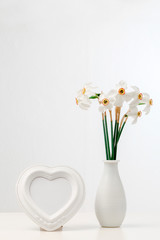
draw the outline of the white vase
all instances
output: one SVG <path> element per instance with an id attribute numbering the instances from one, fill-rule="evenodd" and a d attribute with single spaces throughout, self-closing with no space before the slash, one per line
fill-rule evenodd
<path id="1" fill-rule="evenodd" d="M 97 191 L 95 205 L 95 210 L 97 218 L 99 222 L 102 227 L 119 227 L 122 223 L 124 219 L 126 211 L 126 200 L 124 191 L 122 183 L 119 175 L 118 168 L 118 160 L 105 160 L 104 163 L 104 169 L 102 177 Z"/>

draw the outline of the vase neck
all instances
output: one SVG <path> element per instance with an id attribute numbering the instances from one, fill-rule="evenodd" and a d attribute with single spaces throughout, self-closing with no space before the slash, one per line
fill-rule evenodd
<path id="1" fill-rule="evenodd" d="M 105 174 L 110 173 L 112 174 L 118 171 L 118 163 L 119 161 L 112 160 L 110 161 L 106 160 L 108 161 L 104 162 L 104 172 Z"/>
<path id="2" fill-rule="evenodd" d="M 120 162 L 120 160 L 105 160 L 102 162 L 106 163 L 110 163 L 114 164 Z"/>

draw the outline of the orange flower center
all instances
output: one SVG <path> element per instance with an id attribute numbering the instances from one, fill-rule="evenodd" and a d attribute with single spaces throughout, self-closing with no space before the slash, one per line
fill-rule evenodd
<path id="1" fill-rule="evenodd" d="M 105 106 L 107 106 L 109 103 L 109 99 L 105 98 L 102 100 L 102 104 Z"/>
<path id="2" fill-rule="evenodd" d="M 138 94 L 138 99 L 141 100 L 143 99 L 143 94 L 141 93 Z"/>
<path id="3" fill-rule="evenodd" d="M 151 105 L 153 105 L 153 100 L 151 98 L 149 101 L 150 106 Z"/>
<path id="4" fill-rule="evenodd" d="M 83 96 L 84 95 L 86 91 L 86 88 L 83 88 L 82 91 Z"/>
<path id="5" fill-rule="evenodd" d="M 75 98 L 77 106 L 78 104 L 78 99 L 76 98 Z"/>
<path id="6" fill-rule="evenodd" d="M 137 114 L 139 118 L 140 117 L 142 116 L 142 112 L 140 111 L 139 110 Z"/>
<path id="7" fill-rule="evenodd" d="M 124 88 L 120 88 L 118 91 L 118 92 L 120 95 L 124 95 L 125 93 L 125 89 Z"/>

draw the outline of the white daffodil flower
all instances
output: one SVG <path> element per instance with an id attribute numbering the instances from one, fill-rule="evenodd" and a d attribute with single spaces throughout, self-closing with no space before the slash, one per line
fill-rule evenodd
<path id="1" fill-rule="evenodd" d="M 111 92 L 110 92 L 107 94 L 101 93 L 100 97 L 99 95 L 99 101 L 100 105 L 99 110 L 101 112 L 105 112 L 107 110 L 111 110 L 113 107 L 115 101 L 115 97 L 113 96 Z"/>
<path id="2" fill-rule="evenodd" d="M 134 86 L 132 86 L 132 90 L 133 88 L 134 92 L 132 92 L 133 101 L 130 103 L 130 105 L 135 106 L 139 105 L 138 104 L 143 102 L 143 97 L 144 97 L 142 93 L 140 91 L 138 87 Z"/>
<path id="3" fill-rule="evenodd" d="M 143 101 L 146 105 L 143 111 L 146 113 L 144 114 L 148 114 L 150 111 L 150 109 L 153 104 L 153 100 L 151 99 L 149 94 L 145 93 L 144 92 L 144 97 Z"/>
<path id="4" fill-rule="evenodd" d="M 86 83 L 81 90 L 78 91 L 78 96 L 83 95 L 90 97 L 90 96 L 95 95 L 95 91 L 94 91 L 96 87 L 94 87 L 92 83 Z"/>
<path id="5" fill-rule="evenodd" d="M 127 85 L 125 81 L 121 80 L 116 86 L 117 87 L 113 90 L 111 92 L 112 95 L 115 96 L 115 101 L 114 105 L 118 107 L 122 107 L 122 106 L 125 100 L 126 101 L 127 101 L 128 103 L 129 99 L 130 101 L 133 95 L 133 93 L 126 93 Z"/>
<path id="6" fill-rule="evenodd" d="M 130 109 L 127 115 L 132 117 L 133 119 L 132 125 L 133 123 L 134 125 L 137 121 L 138 117 L 141 117 L 142 116 L 142 112 L 137 110 L 139 109 L 138 108 L 134 106 L 135 107 L 130 106 Z"/>
<path id="7" fill-rule="evenodd" d="M 84 110 L 88 110 L 89 106 L 90 108 L 91 102 L 90 100 L 87 96 L 83 95 L 79 95 L 76 99 L 75 97 L 76 103 L 80 108 Z"/>

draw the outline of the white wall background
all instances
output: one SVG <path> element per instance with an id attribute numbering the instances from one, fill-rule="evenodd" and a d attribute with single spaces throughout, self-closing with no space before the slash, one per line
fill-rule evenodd
<path id="1" fill-rule="evenodd" d="M 0 191 L 0 211 L 19 211 L 15 194 L 15 184 L 20 173 L 25 168 L 39 163 L 52 166 L 61 165 L 67 165 L 76 169 L 83 176 L 86 186 L 86 199 L 82 210 L 93 210 L 96 190 L 102 171 L 103 165 L 102 161 L 105 157 L 101 117 L 97 110 L 96 104 L 87 113 L 76 107 L 74 98 L 77 90 L 87 81 L 92 81 L 106 92 L 122 79 L 133 85 L 137 85 L 143 90 L 150 93 L 155 101 L 151 114 L 141 119 L 136 126 L 128 124 L 119 145 L 120 172 L 126 192 L 129 212 L 160 211 L 160 159 L 159 155 L 160 127 L 159 123 L 160 113 L 160 14 L 160 2 L 156 0 L 84 0 L 0 0 L 0 6 Z"/>

